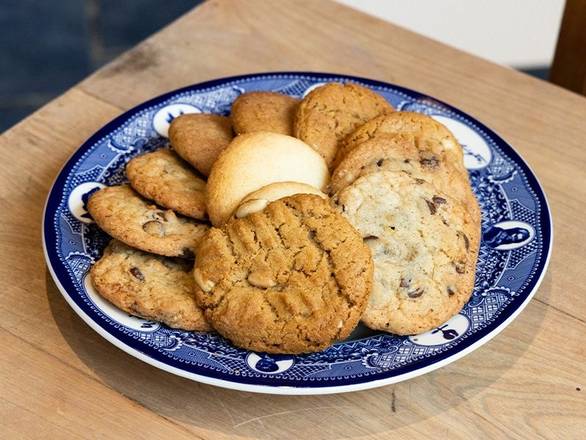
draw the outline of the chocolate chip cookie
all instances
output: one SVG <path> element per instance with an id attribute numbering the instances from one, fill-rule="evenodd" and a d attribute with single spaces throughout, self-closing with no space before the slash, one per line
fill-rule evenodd
<path id="1" fill-rule="evenodd" d="M 90 273 L 92 281 L 98 293 L 117 307 L 129 313 L 144 318 L 160 321 L 174 328 L 198 331 L 207 331 L 211 329 L 204 317 L 194 298 L 194 283 L 191 263 L 186 260 L 157 256 L 134 249 L 116 240 L 112 240 L 105 250 L 103 256 L 92 267 Z"/>
<path id="2" fill-rule="evenodd" d="M 295 125 L 295 136 L 307 143 L 322 155 L 330 167 L 337 153 L 338 148 L 344 138 L 358 127 L 374 117 L 392 112 L 393 108 L 384 98 L 366 87 L 351 83 L 344 84 L 336 83 L 329 83 L 312 91 L 302 100 L 297 109 Z"/>
<path id="3" fill-rule="evenodd" d="M 104 188 L 98 191 L 91 196 L 88 203 L 88 211 L 99 227 L 113 237 L 129 245 L 144 251 L 166 256 L 193 257 L 198 243 L 210 226 L 185 217 L 177 215 L 172 210 L 163 210 L 144 199 L 127 185 L 121 185 Z"/>
<path id="4" fill-rule="evenodd" d="M 289 96 L 273 92 L 249 92 L 241 95 L 233 102 L 231 113 L 231 117 L 234 130 L 237 134 L 241 134 L 259 131 L 268 131 L 292 136 L 294 119 L 299 100 Z"/>
<path id="5" fill-rule="evenodd" d="M 337 340 L 346 338 L 358 322 L 366 304 L 372 283 L 372 260 L 368 249 L 355 229 L 323 199 L 315 195 L 299 194 L 272 202 L 264 210 L 240 219 L 232 219 L 220 228 L 212 228 L 203 240 L 199 249 L 194 272 L 195 279 L 200 288 L 196 293 L 196 298 L 210 324 L 221 334 L 238 346 L 246 349 L 276 353 L 298 353 L 319 351 Z"/>
<path id="6" fill-rule="evenodd" d="M 172 146 L 179 155 L 193 166 L 201 173 L 206 176 L 208 175 L 214 162 L 221 152 L 226 148 L 233 138 L 232 128 L 230 118 L 213 114 L 184 114 L 172 120 L 169 129 L 169 139 Z"/>
<path id="7" fill-rule="evenodd" d="M 154 201 L 161 206 L 190 217 L 202 220 L 206 218 L 205 193 L 205 181 L 196 175 L 192 168 L 172 151 L 168 149 L 161 149 L 156 151 L 133 158 L 126 166 L 126 173 L 132 187 L 143 196 Z"/>
<path id="8" fill-rule="evenodd" d="M 473 289 L 480 234 L 480 217 L 471 212 L 465 204 L 438 189 L 431 180 L 420 180 L 404 172 L 382 171 L 361 176 L 334 197 L 333 201 L 339 210 L 359 231 L 372 252 L 374 264 L 374 283 L 369 302 L 362 319 L 367 326 L 401 335 L 416 334 L 430 330 L 446 321 L 459 311 L 468 300 Z"/>
<path id="9" fill-rule="evenodd" d="M 450 131 L 443 125 L 427 115 L 411 112 L 395 112 L 379 116 L 363 124 L 345 138 L 338 151 L 335 163 L 339 164 L 344 157 L 353 149 L 364 142 L 381 136 L 399 134 L 410 135 L 414 136 L 416 141 L 421 163 L 426 167 L 433 168 L 441 164 L 457 174 L 467 178 L 467 172 L 463 163 L 463 149 Z"/>
<path id="10" fill-rule="evenodd" d="M 410 135 L 394 134 L 386 134 L 363 142 L 349 152 L 333 171 L 329 185 L 331 195 L 338 192 L 353 182 L 362 175 L 387 169 L 397 171 L 407 170 L 412 172 L 417 167 L 419 160 L 419 153 L 414 137 Z"/>
<path id="11" fill-rule="evenodd" d="M 330 183 L 330 192 L 335 193 L 340 191 L 359 177 L 371 173 L 387 170 L 407 173 L 421 180 L 432 180 L 436 186 L 461 201 L 469 205 L 469 209 L 477 209 L 477 203 L 471 189 L 467 174 L 463 174 L 454 170 L 455 165 L 444 160 L 430 160 L 427 148 L 421 151 L 419 139 L 411 134 L 390 134 L 382 133 L 358 145 L 350 150 L 334 171 Z"/>

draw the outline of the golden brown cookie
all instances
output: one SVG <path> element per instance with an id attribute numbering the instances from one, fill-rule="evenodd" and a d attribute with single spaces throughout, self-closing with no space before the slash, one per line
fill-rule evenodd
<path id="1" fill-rule="evenodd" d="M 176 215 L 172 210 L 163 210 L 144 199 L 127 185 L 121 185 L 104 188 L 93 194 L 88 201 L 88 211 L 99 227 L 113 237 L 128 245 L 144 251 L 166 256 L 194 257 L 197 246 L 202 237 L 209 228 L 206 224 L 199 223 L 192 219 Z"/>
<path id="2" fill-rule="evenodd" d="M 336 164 L 340 163 L 344 156 L 355 147 L 368 140 L 381 136 L 401 134 L 414 136 L 419 151 L 420 159 L 423 165 L 431 168 L 440 163 L 450 168 L 456 173 L 466 177 L 466 179 L 468 175 L 463 163 L 463 149 L 450 131 L 443 125 L 427 115 L 411 112 L 396 112 L 379 116 L 365 123 L 345 138 L 341 145 L 336 158 Z"/>
<path id="3" fill-rule="evenodd" d="M 271 183 L 286 181 L 292 181 L 309 184 L 321 190 L 325 189 L 329 178 L 328 169 L 322 157 L 308 145 L 298 139 L 277 133 L 263 132 L 255 132 L 237 136 L 226 150 L 224 150 L 214 165 L 208 179 L 206 189 L 206 202 L 209 218 L 214 226 L 219 226 L 230 217 L 243 199 L 249 194 Z"/>
<path id="4" fill-rule="evenodd" d="M 293 135 L 293 125 L 296 111 L 299 100 L 289 96 L 273 92 L 249 92 L 241 95 L 235 100 L 232 106 L 231 117 L 234 130 L 237 134 L 241 134 L 259 131 L 265 131 L 279 133 L 291 136 Z"/>
<path id="5" fill-rule="evenodd" d="M 205 181 L 196 175 L 193 169 L 172 151 L 168 149 L 162 149 L 135 157 L 126 165 L 126 173 L 132 187 L 143 196 L 154 201 L 161 206 L 190 217 L 202 220 L 207 218 L 205 203 Z"/>
<path id="6" fill-rule="evenodd" d="M 381 171 L 361 176 L 332 199 L 335 206 L 359 231 L 372 251 L 374 266 L 374 284 L 368 305 L 362 317 L 363 322 L 371 328 L 401 335 L 417 334 L 437 327 L 459 312 L 472 293 L 480 238 L 480 217 L 464 203 L 452 197 L 435 186 L 432 179 L 423 180 L 403 172 Z"/>
<path id="7" fill-rule="evenodd" d="M 201 173 L 206 176 L 208 175 L 214 162 L 219 155 L 228 145 L 233 137 L 231 122 L 228 117 L 212 114 L 184 114 L 172 120 L 169 129 L 169 139 L 171 144 L 177 153 L 184 159 L 192 165 Z"/>
<path id="8" fill-rule="evenodd" d="M 329 83 L 312 91 L 302 100 L 297 109 L 295 125 L 295 136 L 307 143 L 323 156 L 328 166 L 332 165 L 338 148 L 343 139 L 358 127 L 374 117 L 392 112 L 393 108 L 384 98 L 366 87 L 351 83 L 346 84 L 334 83 Z"/>
<path id="9" fill-rule="evenodd" d="M 145 318 L 163 322 L 171 327 L 192 331 L 210 331 L 211 329 L 204 317 L 194 298 L 195 285 L 192 272 L 192 264 L 186 260 L 157 256 L 134 249 L 116 240 L 112 240 L 105 250 L 103 255 L 92 267 L 90 273 L 94 286 L 100 295 L 125 312 Z"/>
<path id="10" fill-rule="evenodd" d="M 276 353 L 298 353 L 319 351 L 336 341 L 347 337 L 357 324 L 367 302 L 372 280 L 372 263 L 370 253 L 356 230 L 323 199 L 314 195 L 300 194 L 270 203 L 264 210 L 240 219 L 232 219 L 221 228 L 212 228 L 201 243 L 194 271 L 195 279 L 201 290 L 196 291 L 196 298 L 210 324 L 221 334 L 241 348 Z"/>

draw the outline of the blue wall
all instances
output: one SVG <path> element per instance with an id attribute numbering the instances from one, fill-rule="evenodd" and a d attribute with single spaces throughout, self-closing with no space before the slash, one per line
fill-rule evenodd
<path id="1" fill-rule="evenodd" d="M 0 133 L 110 60 L 197 5 L 202 0 L 0 0 Z"/>

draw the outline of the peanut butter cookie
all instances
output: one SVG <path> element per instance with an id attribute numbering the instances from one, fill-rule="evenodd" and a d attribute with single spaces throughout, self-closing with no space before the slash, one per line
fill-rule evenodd
<path id="1" fill-rule="evenodd" d="M 343 139 L 361 125 L 373 118 L 393 111 L 391 105 L 381 96 L 366 87 L 351 83 L 346 84 L 334 83 L 329 83 L 312 91 L 302 100 L 297 109 L 295 125 L 295 136 L 307 143 L 323 156 L 327 164 L 331 166 L 337 153 L 338 148 Z"/>
<path id="2" fill-rule="evenodd" d="M 196 292 L 196 298 L 210 324 L 221 334 L 238 346 L 246 349 L 276 353 L 298 353 L 319 351 L 336 341 L 347 337 L 357 324 L 367 302 L 372 282 L 372 260 L 368 249 L 355 229 L 323 199 L 315 195 L 300 194 L 272 202 L 264 210 L 240 219 L 231 219 L 221 228 L 212 228 L 201 243 L 194 271 L 195 280 L 201 289 Z"/>
<path id="3" fill-rule="evenodd" d="M 122 185 L 104 188 L 98 191 L 91 196 L 88 203 L 88 211 L 99 227 L 110 235 L 126 244 L 144 251 L 167 256 L 193 257 L 197 246 L 201 238 L 209 228 L 206 224 L 199 223 L 191 219 L 176 215 L 172 210 L 163 210 L 144 199 L 127 185 Z"/>
<path id="4" fill-rule="evenodd" d="M 112 240 L 105 250 L 102 258 L 92 266 L 90 273 L 94 285 L 98 293 L 117 307 L 129 313 L 148 319 L 160 321 L 173 328 L 198 331 L 207 331 L 211 330 L 195 300 L 194 295 L 195 284 L 193 279 L 191 263 L 186 260 L 157 256 L 134 249 L 116 240 Z"/>

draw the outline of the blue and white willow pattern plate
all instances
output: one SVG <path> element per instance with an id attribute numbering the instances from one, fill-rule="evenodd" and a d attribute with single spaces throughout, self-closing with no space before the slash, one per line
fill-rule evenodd
<path id="1" fill-rule="evenodd" d="M 551 247 L 552 229 L 550 214 L 544 194 L 531 170 L 508 144 L 480 122 L 452 107 L 422 94 L 393 85 L 361 78 L 319 73 L 269 73 L 226 78 L 187 87 L 153 99 L 125 113 L 102 128 L 78 149 L 60 172 L 48 197 L 44 219 L 44 245 L 48 266 L 58 287 L 73 309 L 94 329 L 109 341 L 133 356 L 172 373 L 205 383 L 247 391 L 284 394 L 326 394 L 371 388 L 408 379 L 448 364 L 487 342 L 512 321 L 534 294 L 545 272 Z M 369 87 L 381 94 L 397 109 L 428 114 L 451 129 L 465 150 L 465 163 L 482 210 L 482 240 L 473 295 L 462 311 L 443 325 L 423 335 L 403 337 L 371 331 L 360 326 L 348 340 L 338 343 L 319 353 L 291 356 L 249 352 L 235 347 L 218 335 L 174 330 L 159 323 L 130 316 L 100 298 L 89 281 L 88 270 L 107 244 L 109 238 L 98 229 L 85 209 L 88 196 L 98 188 L 124 182 L 124 164 L 135 155 L 164 146 L 170 121 L 179 114 L 205 112 L 227 115 L 234 99 L 242 93 L 255 90 L 272 91 L 300 97 L 316 86 L 329 81 L 353 81 Z"/>

